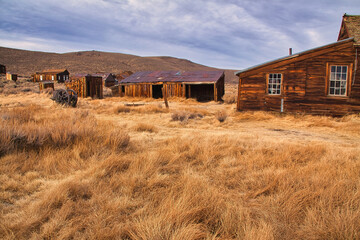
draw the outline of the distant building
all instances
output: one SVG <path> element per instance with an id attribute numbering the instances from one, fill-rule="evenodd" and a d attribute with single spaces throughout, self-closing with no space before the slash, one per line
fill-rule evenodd
<path id="1" fill-rule="evenodd" d="M 50 70 L 45 70 L 41 72 L 36 72 L 33 76 L 33 80 L 34 82 L 45 81 L 56 81 L 60 83 L 64 82 L 67 80 L 69 80 L 69 73 L 67 69 L 48 69 Z"/>
<path id="2" fill-rule="evenodd" d="M 252 67 L 235 73 L 239 78 L 238 97 L 237 108 L 239 111 L 246 110 L 259 110 L 283 112 L 303 112 L 315 114 L 338 115 L 342 115 L 352 112 L 360 112 L 360 16 L 353 16 L 344 14 L 341 27 L 337 42 L 302 52 L 294 54 Z"/>
<path id="3" fill-rule="evenodd" d="M 0 74 L 6 74 L 6 69 L 5 65 L 0 64 Z"/>
<path id="4" fill-rule="evenodd" d="M 97 74 L 92 74 L 92 76 L 102 77 L 103 83 L 105 87 L 110 87 L 115 85 L 118 84 L 118 80 L 117 82 L 115 74 L 109 73 L 95 73 Z"/>
<path id="5" fill-rule="evenodd" d="M 77 74 L 73 76 L 72 76 L 69 82 L 66 82 L 66 87 L 75 91 L 79 97 L 83 97 L 83 98 L 87 97 L 98 98 L 100 99 L 103 98 L 103 81 L 101 76 L 95 76 L 88 74 Z"/>
<path id="6" fill-rule="evenodd" d="M 6 80 L 8 80 L 17 81 L 18 75 L 17 74 L 13 74 L 9 72 L 7 72 L 6 75 Z"/>
<path id="7" fill-rule="evenodd" d="M 118 87 L 119 96 L 121 96 L 162 98 L 164 93 L 168 97 L 175 97 L 194 98 L 200 101 L 207 101 L 211 100 L 220 101 L 224 93 L 224 71 L 154 71 L 150 72 L 138 72 L 120 81 Z"/>

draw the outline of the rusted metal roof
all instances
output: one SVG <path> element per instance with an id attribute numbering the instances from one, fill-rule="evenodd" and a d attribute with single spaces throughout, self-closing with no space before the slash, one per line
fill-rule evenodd
<path id="1" fill-rule="evenodd" d="M 218 81 L 222 77 L 224 73 L 223 71 L 143 71 L 141 72 L 137 72 L 126 78 L 120 81 L 120 83 L 146 83 L 167 82 L 195 82 L 214 83 Z"/>
<path id="2" fill-rule="evenodd" d="M 51 73 L 55 74 L 62 73 L 68 70 L 66 69 L 46 69 L 48 70 L 44 70 L 41 72 L 39 73 L 46 73 L 50 74 Z"/>

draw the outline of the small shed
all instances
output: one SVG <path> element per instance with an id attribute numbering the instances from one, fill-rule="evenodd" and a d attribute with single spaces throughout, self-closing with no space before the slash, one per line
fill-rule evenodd
<path id="1" fill-rule="evenodd" d="M 200 101 L 212 101 L 210 100 L 220 101 L 224 93 L 224 71 L 147 71 L 142 72 L 138 72 L 120 81 L 118 86 L 119 96 L 121 96 L 163 98 L 163 93 L 165 93 L 167 97 L 175 97 L 194 98 Z"/>
<path id="2" fill-rule="evenodd" d="M 48 88 L 52 88 L 54 91 L 54 81 L 43 81 L 39 82 L 39 90 L 41 91 Z"/>
<path id="3" fill-rule="evenodd" d="M 18 75 L 17 74 L 13 74 L 9 72 L 7 72 L 6 75 L 6 80 L 8 80 L 17 81 Z"/>
<path id="4" fill-rule="evenodd" d="M 33 80 L 34 82 L 45 81 L 55 81 L 55 80 L 59 83 L 66 82 L 64 81 L 69 80 L 69 75 L 70 75 L 67 69 L 49 69 L 41 72 L 36 72 L 33 76 Z"/>
<path id="5" fill-rule="evenodd" d="M 92 74 L 92 76 L 102 77 L 104 86 L 107 87 L 111 87 L 119 83 L 118 82 L 116 79 L 116 78 L 115 74 L 109 73 L 95 73 L 97 74 Z"/>
<path id="6" fill-rule="evenodd" d="M 351 16 L 344 14 L 342 25 L 339 35 L 338 41 L 330 44 L 291 55 L 255 66 L 235 73 L 239 78 L 237 110 L 245 110 L 259 110 L 285 112 L 302 112 L 314 114 L 319 114 L 339 116 L 352 112 L 360 112 L 360 55 L 360 16 Z"/>
<path id="7" fill-rule="evenodd" d="M 6 66 L 1 64 L 0 65 L 0 74 L 6 74 Z"/>
<path id="8" fill-rule="evenodd" d="M 65 83 L 67 87 L 67 88 L 71 89 L 75 91 L 79 97 L 83 97 L 83 98 L 87 97 L 98 98 L 100 99 L 103 98 L 103 82 L 102 77 L 98 76 L 94 76 L 89 74 L 77 74 L 73 76 L 72 76 L 70 80 L 70 81 Z"/>

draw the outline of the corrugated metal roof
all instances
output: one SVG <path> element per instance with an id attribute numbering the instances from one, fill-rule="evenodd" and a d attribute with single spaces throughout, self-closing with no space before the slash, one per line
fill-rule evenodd
<path id="1" fill-rule="evenodd" d="M 137 72 L 126 78 L 120 81 L 120 83 L 142 83 L 171 82 L 217 82 L 225 72 L 221 71 L 143 71 L 141 72 Z"/>

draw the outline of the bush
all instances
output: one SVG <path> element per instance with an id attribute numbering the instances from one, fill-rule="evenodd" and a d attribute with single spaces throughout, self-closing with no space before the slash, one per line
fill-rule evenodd
<path id="1" fill-rule="evenodd" d="M 223 97 L 223 101 L 228 104 L 231 104 L 236 103 L 236 94 L 234 93 L 230 94 L 225 94 Z"/>
<path id="2" fill-rule="evenodd" d="M 123 106 L 119 106 L 115 108 L 114 112 L 117 113 L 129 113 L 131 109 L 129 107 Z"/>
<path id="3" fill-rule="evenodd" d="M 220 122 L 224 122 L 228 116 L 229 115 L 225 112 L 227 111 L 222 110 L 220 111 L 218 111 L 215 115 L 218 121 Z"/>
<path id="4" fill-rule="evenodd" d="M 140 123 L 136 125 L 134 129 L 139 132 L 145 132 L 145 131 L 153 133 L 151 132 L 157 132 L 157 130 L 155 126 L 148 124 L 142 123 Z"/>

